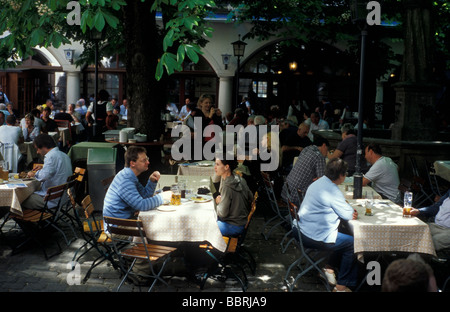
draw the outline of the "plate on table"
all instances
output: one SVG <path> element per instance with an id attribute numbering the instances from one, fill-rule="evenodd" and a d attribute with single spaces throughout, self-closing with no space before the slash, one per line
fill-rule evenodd
<path id="1" fill-rule="evenodd" d="M 192 196 L 191 199 L 193 201 L 196 203 L 202 203 L 211 201 L 213 198 L 212 196 L 202 195 L 197 195 L 199 194 Z"/>
<path id="2" fill-rule="evenodd" d="M 172 206 L 161 206 L 157 207 L 158 212 L 159 211 L 166 212 L 172 212 L 176 210 L 176 207 Z"/>
<path id="3" fill-rule="evenodd" d="M 210 163 L 198 163 L 197 165 L 200 167 L 210 167 L 213 165 Z"/>

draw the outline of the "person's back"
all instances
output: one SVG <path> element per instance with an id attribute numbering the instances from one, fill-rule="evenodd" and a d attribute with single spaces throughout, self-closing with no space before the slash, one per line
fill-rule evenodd
<path id="1" fill-rule="evenodd" d="M 9 115 L 6 119 L 6 125 L 4 125 L 0 126 L 0 142 L 5 143 L 10 143 L 19 144 L 19 143 L 23 142 L 23 133 L 20 127 L 16 126 L 15 125 L 16 120 L 14 116 L 13 115 Z"/>
<path id="2" fill-rule="evenodd" d="M 374 190 L 388 198 L 392 201 L 398 203 L 399 201 L 399 192 L 398 187 L 400 183 L 398 172 L 398 166 L 394 163 L 392 159 L 388 157 L 383 156 L 375 162 L 364 176 L 372 182 L 372 186 Z"/>

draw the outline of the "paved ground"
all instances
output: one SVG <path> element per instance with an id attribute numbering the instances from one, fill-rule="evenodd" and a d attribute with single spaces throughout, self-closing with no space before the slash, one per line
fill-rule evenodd
<path id="1" fill-rule="evenodd" d="M 71 270 L 71 263 L 74 253 L 83 243 L 82 238 L 77 239 L 69 247 L 62 242 L 63 252 L 51 258 L 47 261 L 44 257 L 42 251 L 34 245 L 27 246 L 22 252 L 12 255 L 11 248 L 6 244 L 15 241 L 18 232 L 9 221 L 3 230 L 4 235 L 0 237 L 0 292 L 114 292 L 119 282 L 119 274 L 109 263 L 105 262 L 96 268 L 85 284 L 77 285 L 76 280 L 71 278 L 76 272 Z M 246 245 L 256 259 L 257 267 L 255 275 L 248 272 L 249 285 L 247 292 L 252 293 L 284 293 L 288 291 L 283 279 L 287 268 L 300 253 L 292 243 L 285 253 L 281 253 L 280 242 L 285 232 L 280 226 L 269 239 L 265 240 L 261 234 L 264 218 L 261 214 L 256 214 L 246 240 Z M 154 292 L 175 292 L 179 293 L 190 292 L 207 294 L 212 292 L 217 293 L 242 292 L 240 286 L 229 278 L 225 282 L 213 279 L 209 279 L 203 291 L 193 280 L 183 276 L 185 271 L 181 268 L 179 257 L 169 267 L 167 272 L 177 272 L 178 277 L 166 277 L 170 287 L 159 284 L 155 287 Z M 325 288 L 316 274 L 312 273 L 305 276 L 295 288 L 294 292 L 324 292 Z M 93 251 L 80 261 L 80 272 L 83 277 L 96 253 Z M 127 282 L 120 291 L 127 292 L 139 292 L 139 288 Z M 366 285 L 360 289 L 364 292 L 379 291 L 379 287 Z M 448 268 L 448 264 L 444 265 Z"/>
<path id="2" fill-rule="evenodd" d="M 119 274 L 109 263 L 105 262 L 93 270 L 91 276 L 85 284 L 71 286 L 70 277 L 76 273 L 71 271 L 70 263 L 75 252 L 82 244 L 83 240 L 79 238 L 68 246 L 62 241 L 63 252 L 52 257 L 47 261 L 44 257 L 42 251 L 37 246 L 30 244 L 19 253 L 12 255 L 12 251 L 7 243 L 14 243 L 20 230 L 16 229 L 13 222 L 9 221 L 3 230 L 4 234 L 0 242 L 0 291 L 6 292 L 29 291 L 95 291 L 106 292 L 115 291 L 119 281 Z M 281 253 L 280 242 L 285 232 L 280 226 L 267 241 L 260 233 L 265 218 L 260 215 L 256 215 L 251 225 L 246 241 L 247 248 L 252 251 L 257 263 L 257 267 L 255 276 L 248 272 L 249 285 L 248 292 L 283 292 L 288 291 L 283 281 L 286 269 L 295 259 L 299 255 L 293 243 L 286 253 Z M 170 288 L 158 284 L 154 291 L 202 291 L 193 280 L 181 276 L 168 278 Z M 230 279 L 223 282 L 209 278 L 203 292 L 226 292 L 241 291 L 240 285 Z M 305 277 L 305 282 L 300 283 L 297 290 L 308 291 L 325 291 L 325 287 L 316 276 Z M 96 255 L 95 251 L 91 251 L 88 255 L 80 260 L 80 273 L 84 275 Z M 184 272 L 179 263 L 180 259 L 176 259 L 171 265 L 167 272 L 178 272 L 182 276 Z M 122 287 L 121 291 L 139 291 L 138 287 L 127 283 Z M 56 244 L 51 244 L 52 250 L 57 251 Z M 61 236 L 57 233 L 53 234 Z"/>

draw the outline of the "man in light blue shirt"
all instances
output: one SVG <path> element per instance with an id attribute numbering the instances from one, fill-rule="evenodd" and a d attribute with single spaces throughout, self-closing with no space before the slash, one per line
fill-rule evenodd
<path id="1" fill-rule="evenodd" d="M 136 212 L 150 210 L 155 208 L 170 200 L 172 193 L 171 191 L 163 192 L 154 196 L 155 188 L 160 177 L 160 173 L 156 171 L 152 173 L 145 187 L 139 182 L 138 177 L 140 174 L 148 170 L 149 162 L 145 148 L 136 146 L 132 146 L 127 149 L 125 156 L 125 168 L 117 173 L 105 196 L 103 210 L 103 215 L 111 217 L 126 219 L 134 218 Z"/>
<path id="2" fill-rule="evenodd" d="M 418 209 L 412 208 L 411 215 L 420 217 L 425 219 L 425 221 L 432 220 L 435 222 L 428 222 L 434 245 L 436 251 L 439 251 L 450 248 L 450 188 L 438 201 L 431 205 L 427 207 L 423 207 Z"/>
<path id="3" fill-rule="evenodd" d="M 349 220 L 357 218 L 357 212 L 347 203 L 343 194 L 338 187 L 345 179 L 348 166 L 346 162 L 341 159 L 337 158 L 329 161 L 325 170 L 325 175 L 311 184 L 308 188 L 298 213 L 299 218 L 299 222 L 294 223 L 294 233 L 298 235 L 298 229 L 300 229 L 300 234 L 305 247 L 331 251 L 330 262 L 326 269 L 327 274 L 334 275 L 334 268 L 339 266 L 339 273 L 336 283 L 329 283 L 337 285 L 333 291 L 350 291 L 349 287 L 354 287 L 357 283 L 357 269 L 356 258 L 354 254 L 354 243 L 353 236 L 339 232 L 338 228 L 341 220 Z"/>
<path id="4" fill-rule="evenodd" d="M 33 143 L 38 153 L 44 157 L 44 164 L 36 172 L 35 170 L 28 172 L 28 177 L 35 177 L 38 181 L 42 182 L 40 190 L 35 192 L 22 203 L 22 206 L 31 209 L 42 209 L 44 206 L 44 197 L 49 187 L 51 187 L 67 183 L 67 178 L 73 174 L 71 160 L 67 155 L 59 150 L 53 138 L 47 134 L 40 134 L 34 139 Z M 57 204 L 59 199 L 49 201 L 48 208 L 54 208 Z M 67 202 L 67 196 L 62 197 L 62 203 Z"/>

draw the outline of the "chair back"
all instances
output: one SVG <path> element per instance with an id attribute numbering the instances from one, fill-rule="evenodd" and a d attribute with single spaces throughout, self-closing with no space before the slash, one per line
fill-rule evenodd
<path id="1" fill-rule="evenodd" d="M 52 200 L 59 199 L 59 203 L 61 200 L 61 199 L 63 196 L 67 186 L 67 184 L 63 184 L 59 185 L 51 187 L 48 188 L 45 196 L 44 197 L 44 202 L 48 202 Z"/>
<path id="2" fill-rule="evenodd" d="M 91 215 L 95 209 L 91 199 L 90 195 L 87 195 L 82 201 L 82 205 L 85 215 L 86 218 L 88 219 Z"/>
<path id="3" fill-rule="evenodd" d="M 81 182 L 83 181 L 85 174 L 86 169 L 78 167 L 76 167 L 74 171 L 74 174 L 76 178 L 75 179 L 76 181 Z"/>
<path id="4" fill-rule="evenodd" d="M 115 175 L 111 176 L 102 180 L 101 181 L 102 185 L 104 186 L 105 192 L 107 191 L 110 185 L 114 179 Z"/>
<path id="5" fill-rule="evenodd" d="M 9 169 L 11 173 L 12 172 L 17 173 L 18 171 L 18 165 L 22 157 L 23 157 L 17 144 L 13 143 L 4 143 L 0 142 L 0 152 L 3 157 L 4 160 L 8 162 L 9 166 L 7 169 Z"/>
<path id="6" fill-rule="evenodd" d="M 247 222 L 245 226 L 246 231 L 247 230 L 250 224 L 254 214 L 256 210 L 256 204 L 258 197 L 258 192 L 255 192 L 254 197 L 252 202 L 251 207 L 249 214 L 247 218 Z"/>
<path id="7" fill-rule="evenodd" d="M 107 227 L 107 231 L 112 234 L 123 236 L 139 237 L 143 239 L 146 237 L 144 228 L 141 220 L 131 219 L 125 219 L 103 216 L 104 220 Z"/>
<path id="8" fill-rule="evenodd" d="M 84 224 L 86 224 L 92 234 L 96 234 L 95 233 L 99 234 L 103 232 L 103 222 L 104 221 L 100 220 L 97 221 L 94 214 L 93 213 L 95 209 L 95 208 L 92 202 L 90 195 L 87 195 L 82 201 L 81 203 L 86 221 Z M 91 218 L 93 222 L 89 222 Z M 83 225 L 83 229 L 85 229 L 85 225 Z"/>
<path id="9" fill-rule="evenodd" d="M 66 128 L 70 128 L 71 125 L 69 121 L 67 120 L 60 120 L 56 119 L 53 121 L 55 121 L 58 127 Z"/>

